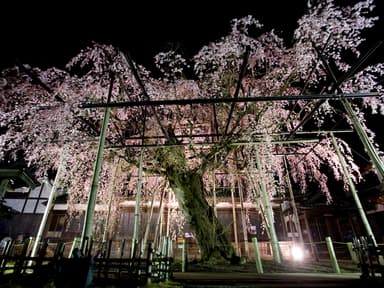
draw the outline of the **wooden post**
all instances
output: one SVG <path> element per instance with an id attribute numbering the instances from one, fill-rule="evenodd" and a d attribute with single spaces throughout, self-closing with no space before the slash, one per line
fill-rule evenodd
<path id="1" fill-rule="evenodd" d="M 126 239 L 123 239 L 121 245 L 120 258 L 123 258 L 124 254 L 125 247 L 126 241 Z"/>
<path id="2" fill-rule="evenodd" d="M 184 237 L 182 244 L 182 272 L 186 272 L 187 268 L 188 258 L 188 248 L 186 239 Z"/>
<path id="3" fill-rule="evenodd" d="M 152 273 L 152 269 L 153 251 L 153 243 L 148 243 L 147 257 L 147 261 L 146 266 L 147 267 L 146 272 L 147 284 L 150 284 L 151 282 Z"/>

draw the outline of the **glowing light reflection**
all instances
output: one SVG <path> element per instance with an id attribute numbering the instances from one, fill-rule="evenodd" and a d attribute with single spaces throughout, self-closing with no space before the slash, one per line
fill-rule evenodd
<path id="1" fill-rule="evenodd" d="M 298 246 L 294 246 L 291 248 L 291 252 L 292 258 L 294 261 L 302 261 L 304 258 L 304 253 L 302 248 Z"/>

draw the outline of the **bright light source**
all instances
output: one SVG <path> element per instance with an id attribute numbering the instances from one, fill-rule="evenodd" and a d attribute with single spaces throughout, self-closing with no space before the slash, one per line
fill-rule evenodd
<path id="1" fill-rule="evenodd" d="M 302 261 L 304 257 L 304 253 L 302 248 L 298 246 L 293 246 L 291 249 L 291 251 L 292 259 L 296 261 Z"/>

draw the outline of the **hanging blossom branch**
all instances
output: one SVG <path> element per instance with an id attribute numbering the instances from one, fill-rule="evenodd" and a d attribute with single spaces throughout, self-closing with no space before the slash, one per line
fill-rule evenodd
<path id="1" fill-rule="evenodd" d="M 62 142 L 68 141 L 71 151 L 66 176 L 66 183 L 73 204 L 82 204 L 86 198 L 85 194 L 89 187 L 96 144 L 95 137 L 101 126 L 102 111 L 95 109 L 81 109 L 78 104 L 85 101 L 105 104 L 109 85 L 109 73 L 114 73 L 118 78 L 112 88 L 111 101 L 132 101 L 171 99 L 216 98 L 234 96 L 236 91 L 244 97 L 251 96 L 300 95 L 304 85 L 307 91 L 323 92 L 330 82 L 322 66 L 318 64 L 318 56 L 314 47 L 322 47 L 330 39 L 324 50 L 324 57 L 335 64 L 339 72 L 349 70 L 350 64 L 343 57 L 344 53 L 351 53 L 358 58 L 364 38 L 362 32 L 371 27 L 378 19 L 372 15 L 373 1 L 369 0 L 360 2 L 349 7 L 339 7 L 330 0 L 310 2 L 309 11 L 299 20 L 292 44 L 288 44 L 274 31 L 263 31 L 259 21 L 250 16 L 232 20 L 229 34 L 203 47 L 192 59 L 185 59 L 175 51 L 163 52 L 156 56 L 155 62 L 162 76 L 156 77 L 140 65 L 130 65 L 122 52 L 112 46 L 95 43 L 84 49 L 69 62 L 65 71 L 54 68 L 43 70 L 31 67 L 28 71 L 34 74 L 51 89 L 51 93 L 33 81 L 20 67 L 4 69 L 0 86 L 0 158 L 7 161 L 25 157 L 38 175 L 45 175 L 49 169 L 55 169 Z M 195 172 L 203 179 L 204 175 L 214 169 L 224 169 L 230 161 L 232 166 L 241 169 L 254 168 L 255 148 L 230 145 L 238 138 L 247 139 L 251 142 L 263 140 L 271 143 L 279 138 L 273 134 L 277 131 L 289 132 L 305 117 L 299 111 L 307 112 L 310 108 L 306 101 L 297 101 L 297 106 L 292 105 L 291 101 L 228 104 L 172 106 L 152 108 L 146 119 L 146 127 L 143 127 L 144 110 L 137 108 L 124 108 L 113 110 L 107 137 L 111 145 L 106 148 L 101 179 L 99 202 L 105 205 L 109 174 L 114 156 L 125 158 L 120 179 L 116 185 L 121 186 L 116 193 L 129 197 L 137 184 L 132 175 L 137 174 L 138 148 L 128 146 L 140 142 L 143 130 L 149 138 L 143 142 L 158 148 L 145 150 L 146 172 L 166 176 L 171 174 L 173 183 L 179 183 Z M 346 183 L 330 143 L 325 139 L 313 148 L 310 144 L 292 145 L 285 150 L 298 155 L 288 157 L 292 178 L 304 193 L 310 183 L 319 187 L 331 202 L 331 194 L 328 176 Z M 345 92 L 382 91 L 382 87 L 378 82 L 384 73 L 384 66 L 380 64 L 367 67 L 348 78 L 340 86 Z M 270 154 L 275 147 L 271 144 L 258 148 L 259 154 L 270 155 L 263 166 L 271 176 L 267 183 L 273 192 L 274 177 L 281 178 L 281 174 L 272 171 L 282 169 L 281 160 Z M 321 127 L 337 118 L 331 103 L 325 103 L 318 110 L 318 119 L 311 117 L 309 125 Z M 219 135 L 226 131 L 231 135 L 224 135 L 214 144 L 197 146 L 189 136 L 188 143 L 178 135 L 207 134 L 214 131 Z M 376 113 L 383 113 L 382 99 L 372 99 L 353 102 L 361 119 L 369 109 Z M 346 144 L 342 143 L 354 181 L 360 181 L 358 170 L 351 158 Z M 246 62 L 244 76 L 238 81 L 246 49 L 249 49 L 249 58 Z M 231 108 L 234 113 L 230 128 L 226 129 Z M 185 70 L 192 67 L 193 77 L 186 79 Z M 292 110 L 296 117 L 291 124 L 286 121 Z M 116 144 L 120 144 L 122 150 L 111 152 Z M 166 137 L 158 137 L 160 129 Z M 140 83 L 134 71 L 140 76 Z M 55 99 L 56 94 L 62 101 Z M 269 138 L 259 136 L 266 134 Z"/>

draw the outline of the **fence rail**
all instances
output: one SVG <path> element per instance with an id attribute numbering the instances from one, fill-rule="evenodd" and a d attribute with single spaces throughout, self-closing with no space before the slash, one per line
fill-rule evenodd
<path id="1" fill-rule="evenodd" d="M 40 246 L 39 255 L 35 257 L 29 256 L 31 242 L 27 239 L 22 246 L 10 242 L 0 255 L 0 282 L 5 283 L 10 280 L 15 279 L 26 279 L 30 284 L 32 280 L 38 283 L 54 282 L 56 287 L 86 287 L 92 282 L 101 284 L 108 282 L 128 283 L 137 285 L 141 285 L 151 282 L 160 282 L 170 278 L 172 273 L 171 266 L 173 262 L 173 258 L 152 248 L 152 244 L 148 245 L 146 257 L 139 256 L 114 258 L 108 257 L 103 252 L 103 257 L 98 256 L 94 257 L 89 254 L 76 258 L 69 255 L 66 258 L 63 252 L 67 250 L 64 243 L 58 243 L 54 252 L 51 256 L 46 256 L 48 247 L 48 243 L 43 243 Z"/>

